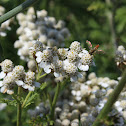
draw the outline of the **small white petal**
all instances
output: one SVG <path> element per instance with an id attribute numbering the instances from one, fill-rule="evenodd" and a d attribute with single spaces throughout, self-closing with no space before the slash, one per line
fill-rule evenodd
<path id="1" fill-rule="evenodd" d="M 3 81 L 0 81 L 0 87 L 4 86 L 3 85 Z"/>
<path id="2" fill-rule="evenodd" d="M 7 89 L 6 86 L 3 86 L 1 89 L 2 94 L 3 93 L 6 93 Z"/>
<path id="3" fill-rule="evenodd" d="M 15 81 L 18 86 L 20 86 L 24 84 L 24 82 L 20 80 L 16 81 Z"/>
<path id="4" fill-rule="evenodd" d="M 82 65 L 78 68 L 83 71 L 88 71 L 89 67 L 88 65 Z"/>
<path id="5" fill-rule="evenodd" d="M 81 96 L 81 92 L 79 91 L 77 91 L 76 94 L 77 96 Z"/>
<path id="6" fill-rule="evenodd" d="M 14 93 L 14 91 L 12 90 L 7 90 L 7 94 L 11 94 L 10 95 Z"/>
<path id="7" fill-rule="evenodd" d="M 1 32 L 0 35 L 4 37 L 5 35 L 6 37 L 6 33 L 5 32 Z"/>
<path id="8" fill-rule="evenodd" d="M 41 57 L 37 57 L 36 59 L 37 63 L 40 63 L 41 61 Z"/>
<path id="9" fill-rule="evenodd" d="M 60 77 L 60 73 L 54 72 L 54 76 L 56 77 Z"/>
<path id="10" fill-rule="evenodd" d="M 0 79 L 2 79 L 7 75 L 3 72 L 4 71 L 0 72 Z"/>
<path id="11" fill-rule="evenodd" d="M 42 53 L 43 52 L 38 51 L 40 52 L 38 52 L 35 54 L 37 57 L 41 57 Z"/>
<path id="12" fill-rule="evenodd" d="M 89 85 L 93 82 L 90 80 L 85 82 L 87 83 L 85 84 Z"/>
<path id="13" fill-rule="evenodd" d="M 33 86 L 29 86 L 28 90 L 30 91 L 34 91 L 35 87 Z"/>
<path id="14" fill-rule="evenodd" d="M 118 112 L 122 112 L 123 108 L 121 107 L 117 107 Z"/>
<path id="15" fill-rule="evenodd" d="M 78 95 L 76 98 L 77 101 L 80 101 L 81 99 L 80 95 L 79 97 Z"/>
<path id="16" fill-rule="evenodd" d="M 21 55 L 21 49 L 19 49 L 17 53 L 20 57 Z"/>
<path id="17" fill-rule="evenodd" d="M 73 91 L 72 89 L 71 94 L 75 96 L 76 95 L 76 91 L 74 89 Z"/>
<path id="18" fill-rule="evenodd" d="M 120 102 L 118 101 L 116 101 L 115 104 L 116 107 L 119 107 L 120 106 Z"/>
<path id="19" fill-rule="evenodd" d="M 105 88 L 106 88 L 110 85 L 107 83 L 101 83 L 101 86 Z"/>
<path id="20" fill-rule="evenodd" d="M 25 84 L 26 85 L 21 86 L 25 89 L 28 89 L 29 87 L 29 86 Z"/>
<path id="21" fill-rule="evenodd" d="M 46 73 L 50 73 L 51 71 L 52 70 L 48 67 L 45 67 L 44 70 Z"/>
<path id="22" fill-rule="evenodd" d="M 38 65 L 42 68 L 45 68 L 47 64 L 45 63 L 47 62 L 42 62 Z"/>

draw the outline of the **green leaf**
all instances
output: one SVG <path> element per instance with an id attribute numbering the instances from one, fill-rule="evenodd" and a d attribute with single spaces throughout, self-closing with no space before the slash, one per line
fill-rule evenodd
<path id="1" fill-rule="evenodd" d="M 35 93 L 31 95 L 31 98 L 30 96 L 26 103 L 24 107 L 25 108 L 31 104 L 32 104 L 34 99 L 36 98 L 38 94 L 36 93 Z"/>
<path id="2" fill-rule="evenodd" d="M 0 103 L 6 103 L 8 105 L 17 106 L 17 101 L 15 100 L 3 99 L 1 99 Z"/>
<path id="3" fill-rule="evenodd" d="M 43 90 L 49 85 L 45 82 L 41 84 L 40 89 Z"/>
<path id="4" fill-rule="evenodd" d="M 88 6 L 87 10 L 90 11 L 94 10 L 95 11 L 99 10 L 100 9 L 104 9 L 105 7 L 105 6 L 104 2 L 99 1 L 95 2 L 97 1 L 93 2 L 89 5 L 91 6 Z"/>

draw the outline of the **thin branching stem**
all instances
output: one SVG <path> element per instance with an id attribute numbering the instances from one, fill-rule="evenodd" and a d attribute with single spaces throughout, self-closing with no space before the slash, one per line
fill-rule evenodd
<path id="1" fill-rule="evenodd" d="M 45 74 L 37 76 L 36 80 L 39 81 L 39 80 L 47 75 L 47 73 L 45 73 Z"/>
<path id="2" fill-rule="evenodd" d="M 0 26 L 1 24 L 2 23 L 9 19 L 13 17 L 17 14 L 24 10 L 28 7 L 30 6 L 38 0 L 28 0 L 26 1 L 13 9 L 6 13 L 2 16 L 0 18 Z"/>
<path id="3" fill-rule="evenodd" d="M 96 119 L 92 126 L 101 126 L 101 125 L 104 121 L 107 115 L 110 111 L 113 105 L 117 99 L 119 95 L 123 89 L 126 83 L 126 68 L 122 76 L 122 78 L 119 82 L 119 83 L 110 95 L 107 102 L 104 106 L 100 113 Z"/>
<path id="4" fill-rule="evenodd" d="M 52 108 L 52 100 L 50 94 L 48 92 L 47 96 L 49 100 L 50 106 L 51 110 Z"/>
<path id="5" fill-rule="evenodd" d="M 60 83 L 57 83 L 56 91 L 53 99 L 51 110 L 51 119 L 54 120 L 55 118 L 55 114 L 54 116 L 55 112 L 54 114 L 55 111 L 55 108 L 57 100 L 59 95 L 60 89 Z"/>
<path id="6" fill-rule="evenodd" d="M 24 107 L 27 102 L 27 101 L 32 93 L 32 91 L 30 91 L 27 95 L 22 105 L 22 109 Z"/>

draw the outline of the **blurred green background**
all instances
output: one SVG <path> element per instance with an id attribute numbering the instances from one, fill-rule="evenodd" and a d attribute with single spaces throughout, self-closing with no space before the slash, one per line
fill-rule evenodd
<path id="1" fill-rule="evenodd" d="M 66 26 L 70 30 L 71 36 L 69 40 L 65 41 L 66 45 L 66 47 L 69 47 L 70 43 L 76 40 L 80 42 L 82 46 L 88 48 L 86 44 L 86 40 L 88 40 L 92 42 L 93 46 L 97 45 L 98 44 L 100 45 L 99 49 L 104 51 L 106 53 L 104 54 L 97 54 L 94 59 L 96 66 L 91 66 L 90 71 L 88 73 L 93 71 L 96 72 L 97 76 L 102 77 L 100 76 L 105 77 L 106 76 L 111 78 L 112 79 L 117 79 L 117 78 L 121 73 L 116 66 L 115 59 L 115 53 L 117 49 L 118 45 L 122 45 L 126 48 L 126 0 L 87 0 L 89 1 L 83 0 L 38 0 L 34 6 L 39 10 L 44 9 L 48 11 L 48 16 L 53 16 L 58 20 L 62 19 L 66 22 Z M 12 60 L 15 64 L 15 65 L 20 64 L 26 65 L 26 63 L 20 60 L 18 56 L 17 55 L 17 50 L 13 47 L 14 42 L 19 38 L 16 34 L 16 30 L 19 26 L 16 21 L 15 21 L 13 25 L 11 25 L 12 30 L 11 31 L 7 31 L 7 36 L 5 37 L 0 37 L 0 62 L 7 58 Z M 0 116 L 0 125 L 3 126 L 8 126 L 15 125 L 16 119 L 16 110 L 12 107 L 8 106 L 10 107 L 6 108 L 8 113 L 3 112 L 6 111 L 6 110 L 1 111 L 0 114 L 3 116 Z M 6 8 L 6 12 L 17 6 L 21 3 L 25 1 L 23 0 L 0 0 L 0 5 L 1 5 Z M 3 96 L 1 93 L 0 95 L 1 99 Z M 15 115 L 13 119 L 11 114 Z M 26 117 L 27 115 L 23 116 Z M 26 12 L 25 10 L 24 13 Z"/>
<path id="2" fill-rule="evenodd" d="M 65 21 L 68 28 L 70 30 L 71 36 L 69 40 L 65 41 L 67 47 L 70 47 L 69 46 L 71 42 L 76 40 L 80 42 L 81 42 L 82 46 L 87 48 L 86 41 L 87 40 L 91 41 L 93 45 L 94 46 L 98 44 L 101 45 L 99 49 L 103 50 L 106 54 L 97 54 L 95 57 L 95 62 L 96 66 L 91 67 L 89 72 L 94 71 L 97 73 L 97 76 L 107 76 L 111 78 L 116 79 L 121 73 L 116 66 L 115 61 L 115 52 L 117 48 L 118 45 L 123 45 L 125 48 L 126 44 L 126 0 L 119 0 L 121 1 L 113 0 L 90 0 L 86 1 L 80 0 L 39 0 L 33 5 L 39 10 L 44 9 L 48 11 L 48 15 L 50 16 L 54 16 L 57 20 L 61 19 Z M 14 49 L 13 44 L 18 38 L 16 34 L 16 29 L 19 27 L 15 20 L 15 22 L 12 26 L 11 25 L 12 29 L 11 31 L 7 31 L 7 37 L 1 37 L 0 40 L 0 61 L 5 60 L 3 59 L 7 58 L 11 59 L 15 64 L 25 64 L 22 60 L 21 62 L 19 58 L 17 55 L 16 49 Z M 23 2 L 25 1 L 23 0 L 0 0 L 0 5 L 1 5 L 6 8 L 6 12 L 10 10 L 18 5 Z M 26 12 L 25 10 L 24 13 Z"/>

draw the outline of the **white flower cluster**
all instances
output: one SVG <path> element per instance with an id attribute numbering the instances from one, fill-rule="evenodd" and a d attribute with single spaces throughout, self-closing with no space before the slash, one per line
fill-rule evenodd
<path id="1" fill-rule="evenodd" d="M 0 88 L 1 86 L 0 92 L 2 93 L 13 94 L 14 92 L 14 88 L 16 85 L 21 86 L 25 89 L 28 89 L 30 91 L 34 91 L 35 87 L 39 87 L 40 85 L 39 83 L 35 82 L 35 73 L 33 72 L 25 72 L 24 67 L 20 65 L 14 67 L 13 64 L 14 63 L 10 60 L 7 59 L 5 60 L 0 64 L 2 71 L 0 73 L 0 79 L 4 79 L 0 81 Z"/>
<path id="2" fill-rule="evenodd" d="M 116 52 L 116 62 L 117 66 L 122 67 L 122 65 L 126 65 L 126 52 L 125 48 L 121 45 L 119 46 L 118 47 L 118 48 Z"/>
<path id="3" fill-rule="evenodd" d="M 42 45 L 37 49 L 33 48 L 38 46 L 34 46 L 31 48 L 31 52 L 35 52 L 36 60 L 39 66 L 39 67 L 44 69 L 44 72 L 48 73 L 53 72 L 55 77 L 59 77 L 67 75 L 70 76 L 70 80 L 73 81 L 77 81 L 77 78 L 82 78 L 83 76 L 79 70 L 82 71 L 88 71 L 89 67 L 91 64 L 93 59 L 93 55 L 90 55 L 88 51 L 84 49 L 82 49 L 79 42 L 75 41 L 73 42 L 72 42 L 69 49 L 67 48 L 58 48 L 60 49 L 54 48 L 48 48 L 44 49 L 41 47 Z M 38 42 L 34 43 L 36 45 L 37 43 L 37 45 L 42 42 Z M 40 50 L 40 48 L 42 49 L 44 50 Z"/>
<path id="4" fill-rule="evenodd" d="M 79 117 L 82 126 L 91 126 L 96 118 L 100 111 L 103 107 L 107 100 L 109 95 L 113 90 L 118 83 L 118 81 L 116 80 L 112 80 L 107 77 L 96 77 L 95 73 L 91 73 L 88 77 L 88 81 L 80 83 L 81 82 L 72 83 L 69 88 L 65 89 L 61 97 L 58 101 L 56 105 L 55 112 L 56 117 L 55 122 L 55 126 L 70 126 L 68 125 L 75 126 L 79 126 Z M 116 102 L 112 110 L 109 114 L 109 117 L 114 121 L 114 125 L 117 126 L 124 126 L 124 124 L 126 117 L 126 93 L 126 89 L 124 89 L 120 95 L 119 99 Z M 35 108 L 34 112 L 37 114 L 33 117 L 37 117 L 39 115 L 41 118 L 44 113 L 44 111 L 41 112 L 40 106 L 39 108 L 39 113 Z M 33 109 L 30 114 L 32 115 Z"/>
<path id="5" fill-rule="evenodd" d="M 6 36 L 6 30 L 11 30 L 11 27 L 9 27 L 10 24 L 13 20 L 13 18 L 10 19 L 1 24 L 0 29 L 0 36 L 4 36 L 2 37 Z M 5 8 L 0 5 L 0 16 L 2 16 L 5 12 Z"/>
<path id="6" fill-rule="evenodd" d="M 21 13 L 17 15 L 17 19 L 19 23 L 20 27 L 17 29 L 17 33 L 19 36 L 19 40 L 18 40 L 14 43 L 14 47 L 17 48 L 18 48 L 18 54 L 22 60 L 29 61 L 30 56 L 29 49 L 33 44 L 34 42 L 34 40 L 38 40 L 42 42 L 44 47 L 54 47 L 52 46 L 63 47 L 64 45 L 64 40 L 70 36 L 69 30 L 65 27 L 65 22 L 61 20 L 58 21 L 58 23 L 56 23 L 56 19 L 47 15 L 47 11 L 46 10 L 36 11 L 37 19 L 35 15 L 34 8 L 32 7 L 28 9 L 27 14 L 25 14 Z"/>

